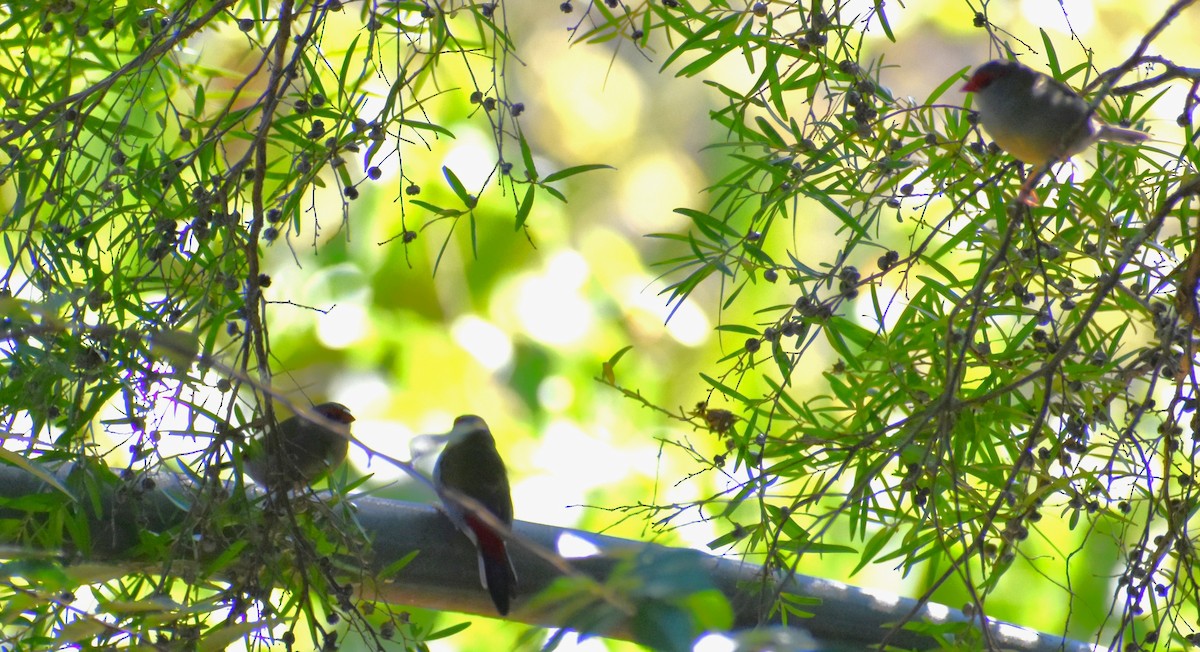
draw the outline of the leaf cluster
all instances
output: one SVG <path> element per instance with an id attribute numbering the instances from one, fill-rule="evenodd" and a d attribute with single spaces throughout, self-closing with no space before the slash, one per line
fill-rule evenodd
<path id="1" fill-rule="evenodd" d="M 718 491 L 693 505 L 646 507 L 667 528 L 693 510 L 724 525 L 712 549 L 733 547 L 783 573 L 829 567 L 830 555 L 845 555 L 848 574 L 881 564 L 921 578 L 923 599 L 937 598 L 992 617 L 1019 617 L 999 607 L 1016 594 L 1062 595 L 1069 633 L 1191 640 L 1192 632 L 1173 619 L 1195 613 L 1200 588 L 1191 578 L 1195 552 L 1189 524 L 1196 507 L 1195 273 L 1196 151 L 1190 146 L 1099 147 L 1095 159 L 1046 182 L 1047 201 L 1033 207 L 1014 201 L 1023 171 L 986 139 L 969 109 L 944 103 L 961 76 L 947 78 L 918 102 L 893 97 L 882 82 L 883 64 L 865 59 L 861 40 L 868 29 L 892 36 L 883 4 L 857 17 L 840 8 L 759 3 L 751 7 L 662 3 L 643 15 L 672 47 L 664 65 L 685 76 L 705 75 L 724 103 L 710 114 L 728 137 L 715 147 L 731 162 L 703 207 L 676 210 L 691 222 L 688 232 L 655 235 L 677 245 L 678 256 L 661 261 L 667 300 L 677 305 L 704 287 L 719 287 L 725 355 L 704 378 L 711 390 L 690 410 L 658 409 L 712 438 L 709 443 L 677 442 L 713 479 Z M 1139 84 L 1140 93 L 1108 94 L 1138 59 L 1102 77 L 1098 117 L 1143 128 L 1165 90 Z M 1052 40 L 1044 34 L 1041 52 L 1057 75 L 1082 88 L 1093 64 L 1060 69 Z M 602 380 L 647 406 L 655 401 L 621 385 L 614 367 L 624 350 L 607 365 Z M 713 70 L 725 60 L 741 60 L 748 76 L 735 86 Z M 1077 574 L 1067 562 L 1074 556 L 1114 564 Z M 1183 143 L 1193 143 L 1193 124 L 1182 119 Z M 985 13 L 975 19 L 1001 44 Z M 614 17 L 590 36 L 620 28 Z"/>

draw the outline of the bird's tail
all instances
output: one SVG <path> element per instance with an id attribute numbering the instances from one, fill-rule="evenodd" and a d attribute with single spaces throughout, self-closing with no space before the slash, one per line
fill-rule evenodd
<path id="1" fill-rule="evenodd" d="M 1098 140 L 1112 141 L 1129 144 L 1138 144 L 1150 138 L 1150 135 L 1144 132 L 1132 129 L 1103 124 L 1100 129 L 1098 136 Z"/>
<path id="2" fill-rule="evenodd" d="M 507 615 L 510 607 L 510 601 L 516 594 L 516 579 L 515 572 L 507 553 L 502 553 L 484 562 L 484 570 L 486 577 L 486 587 L 500 616 Z"/>
<path id="3" fill-rule="evenodd" d="M 481 582 L 489 593 L 500 615 L 507 615 L 512 597 L 516 596 L 517 577 L 511 559 L 507 552 L 505 541 L 501 536 L 484 525 L 477 522 L 480 527 L 473 528 L 475 534 L 479 560 Z"/>

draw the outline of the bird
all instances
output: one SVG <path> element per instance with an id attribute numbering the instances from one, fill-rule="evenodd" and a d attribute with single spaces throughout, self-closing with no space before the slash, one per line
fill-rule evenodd
<path id="1" fill-rule="evenodd" d="M 507 527 L 511 527 L 513 520 L 513 506 L 505 465 L 497 450 L 494 437 L 483 419 L 473 414 L 456 417 L 452 430 L 446 436 L 448 443 L 435 464 L 434 484 L 446 514 L 452 522 L 476 546 L 481 585 L 488 591 L 499 614 L 507 615 L 512 599 L 516 597 L 517 577 L 503 536 L 484 521 L 457 497 L 464 496 L 476 502 Z"/>
<path id="2" fill-rule="evenodd" d="M 346 406 L 334 401 L 313 406 L 312 411 L 328 420 L 345 426 L 345 432 L 338 432 L 321 423 L 317 423 L 301 415 L 295 415 L 279 423 L 278 427 L 249 443 L 244 458 L 244 470 L 254 482 L 270 490 L 288 490 L 310 485 L 327 471 L 341 464 L 347 455 L 349 426 L 355 419 Z"/>
<path id="3" fill-rule="evenodd" d="M 1022 162 L 1038 167 L 1069 158 L 1099 141 L 1111 141 L 1135 145 L 1151 137 L 1145 132 L 1106 124 L 1092 116 L 1089 103 L 1066 84 L 1017 62 L 998 59 L 979 65 L 961 90 L 973 94 L 975 107 L 984 128 L 997 145 Z M 1031 189 L 1023 188 L 1023 194 L 1032 193 Z M 1027 203 L 1028 196 L 1021 199 Z"/>

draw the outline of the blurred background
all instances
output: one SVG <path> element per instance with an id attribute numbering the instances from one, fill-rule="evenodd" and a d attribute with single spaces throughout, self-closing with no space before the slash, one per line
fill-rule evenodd
<path id="1" fill-rule="evenodd" d="M 719 493 L 737 481 L 696 462 L 726 452 L 722 441 L 708 432 L 689 430 L 598 382 L 605 360 L 632 346 L 615 370 L 618 384 L 682 415 L 712 397 L 698 375 L 745 341 L 716 332 L 727 292 L 715 277 L 677 305 L 668 304 L 669 260 L 683 252 L 677 242 L 646 237 L 653 233 L 686 233 L 692 223 L 673 209 L 709 206 L 713 196 L 706 191 L 729 165 L 726 136 L 708 117 L 723 101 L 706 79 L 741 88 L 757 75 L 732 58 L 694 78 L 674 76 L 681 63 L 659 70 L 672 45 L 616 40 L 588 44 L 589 10 L 587 3 L 512 2 L 502 8 L 519 48 L 506 60 L 501 79 L 525 107 L 519 123 L 533 145 L 541 173 L 584 164 L 612 165 L 557 184 L 567 203 L 540 198 L 523 229 L 513 229 L 517 198 L 485 191 L 472 218 L 444 218 L 399 207 L 403 195 L 442 205 L 455 201 L 440 169 L 448 166 L 471 192 L 484 187 L 496 164 L 496 142 L 484 108 L 469 101 L 474 82 L 451 62 L 440 69 L 426 108 L 455 134 L 411 144 L 381 165 L 381 178 L 360 186 L 361 196 L 350 205 L 350 221 L 331 220 L 285 235 L 269 246 L 269 327 L 279 386 L 297 402 L 333 400 L 348 405 L 356 416 L 355 435 L 370 449 L 407 460 L 413 436 L 446 431 L 457 414 L 476 413 L 489 421 L 509 468 L 517 519 L 700 548 L 721 534 L 699 513 L 661 525 L 644 506 L 683 503 Z M 872 22 L 861 47 L 896 97 L 922 98 L 948 77 L 999 55 L 975 25 L 973 2 L 931 0 L 888 7 L 895 43 Z M 1164 1 L 990 2 L 988 14 L 1028 65 L 1045 70 L 1042 29 L 1066 68 L 1084 61 L 1090 51 L 1100 71 L 1125 60 L 1168 3 Z M 877 563 L 852 574 L 856 556 L 810 556 L 801 561 L 801 572 L 911 595 L 924 579 Z M 815 204 L 792 224 L 793 239 L 772 244 L 813 266 L 830 261 L 842 243 L 829 212 Z M 434 644 L 436 650 L 493 650 L 514 647 L 527 626 L 475 618 L 469 632 Z M 361 449 L 351 451 L 352 467 L 385 497 L 433 501 L 398 472 Z M 990 615 L 1054 630 L 1070 618 L 1037 596 L 1013 596 L 1005 614 L 1002 596 L 993 596 Z M 210 33 L 193 44 L 196 56 L 237 69 L 243 36 Z M 831 351 L 810 350 L 794 396 L 825 391 L 822 373 L 837 360 Z M 1185 61 L 1196 56 L 1194 30 L 1174 28 L 1157 41 L 1154 52 Z M 786 285 L 762 281 L 742 291 L 752 306 L 791 303 L 795 298 Z M 318 215 L 338 216 L 342 197 L 334 186 L 312 198 Z M 203 432 L 205 426 L 164 413 L 162 429 Z M 861 15 L 865 27 L 873 2 L 840 2 L 842 16 Z M 1155 137 L 1177 135 L 1173 115 L 1152 116 Z M 903 251 L 912 226 L 899 222 L 885 225 Z M 631 649 L 629 645 L 589 640 L 564 649 Z M 179 435 L 178 453 L 197 451 L 205 442 Z M 355 11 L 344 15 L 347 40 L 362 26 Z M 389 80 L 379 77 L 377 102 L 386 95 Z M 964 95 L 954 90 L 943 101 L 962 104 Z M 1183 105 L 1179 98 L 1158 103 L 1165 110 Z M 337 37 L 331 27 L 324 47 L 333 48 Z"/>

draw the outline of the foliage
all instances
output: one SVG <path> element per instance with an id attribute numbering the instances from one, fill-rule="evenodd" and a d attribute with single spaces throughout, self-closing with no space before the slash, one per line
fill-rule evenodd
<path id="1" fill-rule="evenodd" d="M 1198 594 L 1191 571 L 1196 552 L 1188 522 L 1195 511 L 1195 373 L 1196 284 L 1194 147 L 1100 148 L 1093 171 L 1045 183 L 1052 196 L 1035 207 L 1013 201 L 1021 181 L 1010 159 L 985 143 L 970 112 L 939 104 L 960 77 L 947 78 L 916 105 L 896 98 L 879 82 L 880 66 L 862 61 L 861 32 L 869 28 L 891 33 L 883 4 L 867 16 L 757 2 L 748 10 L 667 3 L 646 12 L 646 23 L 677 37 L 665 65 L 679 75 L 700 75 L 721 59 L 742 56 L 753 81 L 743 87 L 708 81 L 726 102 L 711 115 L 729 133 L 730 170 L 712 186 L 707 208 L 678 210 L 693 223 L 689 232 L 657 234 L 679 244 L 680 255 L 663 263 L 677 305 L 704 284 L 721 283 L 724 333 L 735 343 L 711 374 L 709 398 L 674 418 L 722 439 L 727 450 L 708 459 L 691 449 L 719 480 L 721 491 L 686 508 L 727 524 L 711 548 L 737 547 L 783 572 L 829 567 L 829 554 L 851 553 L 853 572 L 881 563 L 922 576 L 923 595 L 996 618 L 992 604 L 1031 595 L 1064 605 L 1065 632 L 1087 639 L 1104 630 L 1111 641 L 1192 641 Z M 1140 63 L 1172 69 L 1170 61 L 1139 56 L 1188 3 L 1176 3 L 1126 63 L 1097 80 L 1101 118 L 1141 125 L 1171 74 L 1124 86 L 1122 76 Z M 834 216 L 837 250 L 816 260 L 801 257 L 816 210 Z M 1067 69 L 1045 33 L 1040 52 L 1020 43 L 1027 62 L 1046 60 L 1058 76 L 1082 86 L 1094 69 L 1089 61 Z M 1014 47 L 982 11 L 975 20 L 1001 52 Z M 585 37 L 597 39 L 625 27 L 615 16 Z M 1180 108 L 1185 143 L 1193 142 L 1189 105 Z M 604 381 L 621 387 L 615 361 L 605 368 Z M 814 368 L 822 368 L 824 390 L 812 395 Z M 623 390 L 638 402 L 654 403 L 639 392 Z"/>
<path id="2" fill-rule="evenodd" d="M 1194 337 L 1200 254 L 1194 253 L 1195 149 L 1101 147 L 1089 173 L 1047 181 L 1042 206 L 1012 204 L 1020 179 L 1011 160 L 986 144 L 968 112 L 942 103 L 959 78 L 951 76 L 916 104 L 892 96 L 861 47 L 865 30 L 893 34 L 884 3 L 859 17 L 838 3 L 606 2 L 591 4 L 573 32 L 580 43 L 662 49 L 661 70 L 702 79 L 723 104 L 710 116 L 725 138 L 712 150 L 725 164 L 704 208 L 679 207 L 691 229 L 656 234 L 675 254 L 660 262 L 673 308 L 712 284 L 721 287 L 722 334 L 737 344 L 702 377 L 711 393 L 691 411 L 679 411 L 622 382 L 624 349 L 603 368 L 600 380 L 690 427 L 714 434 L 720 454 L 679 442 L 723 486 L 692 509 L 726 527 L 712 548 L 731 546 L 785 573 L 843 555 L 855 571 L 884 563 L 920 577 L 924 595 L 985 615 L 1014 592 L 1063 593 L 1072 621 L 1056 625 L 1072 634 L 1144 641 L 1189 638 L 1198 600 L 1189 520 L 1196 509 Z M 91 552 L 128 542 L 153 568 L 82 575 L 84 568 L 35 558 L 7 564 L 1 591 L 5 636 L 27 647 L 132 645 L 175 642 L 217 650 L 236 638 L 260 636 L 332 647 L 347 628 L 372 644 L 417 648 L 449 633 L 352 599 L 334 563 L 366 554 L 347 505 L 268 499 L 260 511 L 229 495 L 220 473 L 238 465 L 248 425 L 273 421 L 287 367 L 272 356 L 270 308 L 296 307 L 263 267 L 271 248 L 336 255 L 345 245 L 327 236 L 355 229 L 352 206 L 385 169 L 394 169 L 400 228 L 383 245 L 405 247 L 442 225 L 446 253 L 458 232 L 482 261 L 502 255 L 478 235 L 502 217 L 532 240 L 530 217 L 564 192 L 551 185 L 603 166 L 589 163 L 548 172 L 520 125 L 525 106 L 511 97 L 506 74 L 516 46 L 501 3 L 306 3 L 200 2 L 75 3 L 67 0 L 4 15 L 3 245 L 0 416 L 10 437 L 4 459 L 50 481 L 55 491 L 7 504 L 28 517 L 0 522 L 9 538 L 34 549 Z M 660 585 L 645 562 L 633 561 L 614 589 L 662 614 L 636 623 L 652 639 L 678 644 L 702 624 L 726 622 L 701 585 Z M 160 467 L 191 475 L 195 489 L 178 500 L 194 514 L 182 533 L 105 527 L 99 496 L 143 490 Z M 1143 124 L 1165 85 L 1188 70 L 1144 55 L 1156 32 L 1095 90 L 1101 118 Z M 492 137 L 495 166 L 479 188 L 425 154 L 454 135 L 449 110 L 466 106 Z M 211 442 L 186 460 L 162 447 L 162 401 L 188 407 L 187 432 Z M 1069 66 L 1046 37 L 1031 58 L 1077 86 L 1096 78 L 1092 61 Z M 815 214 L 836 220 L 837 251 L 815 260 L 800 252 Z M 122 472 L 109 471 L 97 424 L 128 443 Z M 1003 29 L 982 12 L 975 18 L 1000 52 L 1012 48 Z M 1121 86 L 1139 63 L 1174 74 Z M 742 61 L 750 76 L 730 82 L 713 71 L 730 61 Z M 651 506 L 659 524 L 670 526 L 678 505 Z M 1195 139 L 1187 105 L 1180 107 L 1183 144 Z M 789 617 L 803 615 L 785 595 L 775 607 Z M 1110 568 L 1083 568 L 1106 554 L 1120 560 Z M 1165 29 L 1188 3 L 1180 1 L 1163 17 Z M 96 607 L 75 604 L 85 588 Z"/>
<path id="3" fill-rule="evenodd" d="M 404 181 L 400 224 L 410 210 L 474 229 L 477 188 L 466 188 L 447 167 L 448 196 L 423 197 L 409 153 L 454 133 L 429 118 L 442 110 L 437 73 L 466 65 L 471 52 L 486 45 L 489 63 L 503 62 L 508 46 L 485 5 L 456 8 L 408 2 L 348 7 L 339 2 L 281 3 L 274 9 L 255 2 L 81 3 L 65 1 L 6 15 L 4 38 L 5 264 L 1 275 L 6 381 L 0 393 L 6 432 L 23 433 L 23 456 L 7 457 L 61 488 L 38 504 L 12 503 L 30 517 L 5 523 L 10 536 L 35 546 L 111 554 L 133 544 L 140 558 L 156 563 L 152 571 L 74 583 L 57 574 L 10 571 L 4 588 L 6 638 L 28 646 L 163 644 L 170 641 L 219 650 L 236 638 L 267 635 L 293 642 L 299 632 L 321 647 L 337 644 L 340 618 L 376 647 L 388 638 L 413 648 L 436 636 L 401 614 L 354 602 L 329 559 L 334 552 L 356 559 L 364 552 L 346 507 L 269 497 L 265 510 L 249 510 L 242 491 L 230 496 L 218 472 L 240 463 L 241 443 L 253 425 L 275 420 L 272 398 L 296 407 L 282 395 L 266 326 L 269 305 L 289 302 L 287 288 L 273 288 L 262 259 L 270 247 L 315 248 L 324 231 L 349 229 L 352 204 L 386 164 Z M 541 180 L 516 119 L 523 107 L 508 100 L 500 70 L 494 66 L 470 97 L 495 137 L 497 160 L 489 185 L 505 189 L 521 222 L 542 194 L 563 198 Z M 190 475 L 195 487 L 178 500 L 192 515 L 183 531 L 153 532 L 136 527 L 102 546 L 101 491 L 137 492 L 153 485 L 150 472 L 173 467 Z M 162 446 L 165 428 L 163 402 L 188 408 L 187 432 L 212 442 L 185 460 Z M 110 436 L 127 441 L 124 471 L 118 477 L 100 462 Z M 123 416 L 106 420 L 104 438 L 91 428 L 115 401 Z M 357 22 L 352 40 L 331 39 L 329 32 L 345 21 Z M 58 485 L 54 469 L 67 460 L 75 463 L 68 486 Z M 75 607 L 73 587 L 87 592 L 96 609 Z M 404 225 L 396 240 L 403 247 L 419 235 Z M 340 200 L 332 207 L 317 191 L 334 187 Z M 513 177 L 509 153 L 522 160 L 524 175 Z M 545 175 L 553 181 L 580 172 L 568 169 Z M 208 559 L 200 569 L 181 560 Z"/>

